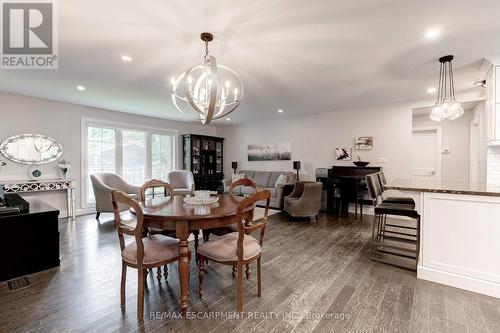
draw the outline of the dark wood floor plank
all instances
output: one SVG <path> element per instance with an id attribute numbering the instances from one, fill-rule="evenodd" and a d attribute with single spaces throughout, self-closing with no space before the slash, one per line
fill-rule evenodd
<path id="1" fill-rule="evenodd" d="M 448 324 L 446 318 L 446 312 L 445 305 L 444 292 L 443 288 L 439 285 L 434 283 L 430 283 L 429 286 L 430 299 L 429 308 L 429 325 L 430 329 L 434 332 L 448 332 Z"/>
<path id="2" fill-rule="evenodd" d="M 413 272 L 406 271 L 402 271 L 403 281 L 400 294 L 396 304 L 396 306 L 393 318 L 390 327 L 388 331 L 393 332 L 408 332 L 410 328 L 410 324 L 412 312 L 412 308 L 415 290 L 415 281 Z"/>
<path id="3" fill-rule="evenodd" d="M 430 302 L 430 296 L 429 283 L 425 281 L 419 280 L 415 280 L 415 289 L 412 306 L 411 313 L 410 328 L 410 332 L 426 333 L 429 332 Z"/>
<path id="4" fill-rule="evenodd" d="M 371 330 L 373 332 L 384 332 L 388 331 L 393 319 L 398 299 L 401 292 L 402 291 L 403 275 L 400 269 L 394 271 L 390 278 L 377 314 L 374 319 L 374 321 Z"/>
<path id="5" fill-rule="evenodd" d="M 480 301 L 479 304 L 483 318 L 487 328 L 488 332 L 500 332 L 500 313 L 497 309 L 494 304 Z"/>
<path id="6" fill-rule="evenodd" d="M 468 331 L 466 323 L 465 314 L 460 295 L 459 290 L 454 288 L 444 288 L 445 302 L 446 318 L 448 325 L 448 331 L 453 332 L 460 333 Z"/>
<path id="7" fill-rule="evenodd" d="M 300 267 L 303 273 L 298 276 L 287 285 L 287 289 L 279 293 L 261 307 L 258 311 L 272 312 L 281 314 L 280 310 L 276 311 L 277 308 L 284 302 L 291 297 L 298 291 L 302 290 L 303 287 L 307 285 L 310 276 L 316 274 L 329 260 L 324 256 L 313 256 L 314 260 L 311 260 L 306 266 Z M 342 241 L 334 244 L 331 250 L 327 252 L 331 256 L 329 264 L 335 266 L 335 262 L 339 262 L 342 266 L 348 264 L 349 260 L 341 262 L 344 257 L 349 254 L 353 244 L 351 237 L 357 233 L 349 229 L 346 229 L 346 233 L 342 239 Z M 241 323 L 235 328 L 235 332 L 245 332 L 249 330 L 265 330 L 266 326 L 261 326 L 257 328 L 265 319 L 259 318 L 252 318 Z M 350 247 L 346 245 L 350 243 Z"/>
<path id="8" fill-rule="evenodd" d="M 386 275 L 378 276 L 365 301 L 361 310 L 359 313 L 353 326 L 353 331 L 358 332 L 369 332 L 373 324 L 374 319 L 377 314 L 384 295 L 388 285 L 389 280 L 393 272 L 391 271 Z"/>
<path id="9" fill-rule="evenodd" d="M 487 332 L 487 330 L 479 304 L 474 296 L 474 293 L 464 291 L 460 293 L 461 301 L 465 316 L 465 320 L 468 332 Z"/>
<path id="10" fill-rule="evenodd" d="M 15 292 L 9 292 L 6 283 L 0 283 L 0 332 L 163 332 L 167 331 L 186 332 L 312 332 L 366 332 L 370 331 L 415 332 L 500 332 L 500 299 L 477 294 L 416 279 L 415 273 L 369 260 L 368 255 L 371 219 L 339 218 L 322 214 L 318 223 L 299 221 L 290 222 L 282 215 L 271 216 L 265 239 L 262 267 L 263 271 L 263 297 L 256 297 L 255 267 L 250 281 L 245 281 L 245 319 L 201 318 L 192 320 L 150 317 L 150 313 L 175 314 L 179 311 L 178 306 L 179 291 L 177 265 L 170 265 L 168 282 L 156 280 L 156 271 L 149 277 L 145 300 L 145 319 L 141 322 L 136 320 L 137 271 L 130 269 L 127 279 L 127 307 L 122 311 L 119 306 L 119 281 L 121 261 L 118 248 L 118 241 L 111 214 L 105 214 L 99 223 L 91 216 L 78 217 L 76 221 L 60 220 L 62 266 L 59 268 L 30 275 L 31 287 Z M 207 268 L 205 299 L 199 300 L 197 296 L 197 266 L 191 263 L 190 310 L 201 314 L 233 312 L 236 308 L 236 295 L 230 267 L 212 264 Z M 339 312 L 349 316 L 349 320 L 327 319 L 321 315 Z M 248 318 L 249 311 L 264 314 L 272 313 L 276 317 Z"/>

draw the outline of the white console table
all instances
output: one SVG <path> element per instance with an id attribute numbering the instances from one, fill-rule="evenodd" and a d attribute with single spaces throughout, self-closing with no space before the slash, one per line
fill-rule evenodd
<path id="1" fill-rule="evenodd" d="M 65 191 L 67 199 L 67 208 L 68 216 L 75 220 L 75 209 L 74 190 L 76 187 L 76 182 L 72 179 L 60 180 L 62 179 L 46 179 L 44 180 L 38 180 L 34 181 L 24 180 L 14 180 L 0 181 L 3 185 L 6 193 L 31 193 L 35 192 L 58 191 Z"/>

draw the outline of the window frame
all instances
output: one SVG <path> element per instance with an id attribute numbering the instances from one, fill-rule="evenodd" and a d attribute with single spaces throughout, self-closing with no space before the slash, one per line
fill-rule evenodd
<path id="1" fill-rule="evenodd" d="M 88 208 L 95 207 L 95 204 L 87 202 L 87 191 L 89 178 L 87 161 L 88 159 L 88 127 L 107 128 L 115 130 L 115 169 L 117 174 L 123 176 L 123 138 L 122 131 L 140 131 L 145 133 L 146 137 L 146 167 L 146 177 L 151 179 L 152 173 L 152 134 L 172 136 L 172 167 L 176 168 L 178 160 L 178 130 L 146 126 L 138 126 L 129 124 L 90 118 L 81 117 L 81 187 L 80 191 L 81 195 L 81 208 Z"/>

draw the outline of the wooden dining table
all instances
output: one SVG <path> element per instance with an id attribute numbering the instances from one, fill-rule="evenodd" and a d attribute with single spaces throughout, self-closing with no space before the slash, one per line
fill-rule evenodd
<path id="1" fill-rule="evenodd" d="M 236 214 L 239 203 L 245 198 L 227 194 L 218 194 L 219 199 L 217 203 L 210 205 L 198 205 L 186 204 L 184 201 L 184 196 L 179 195 L 146 199 L 145 201 L 140 203 L 143 210 L 144 222 L 144 226 L 177 232 L 176 236 L 179 240 L 179 260 L 178 265 L 181 297 L 180 298 L 180 306 L 181 314 L 185 316 L 188 308 L 189 272 L 190 259 L 189 257 L 188 238 L 191 232 L 197 232 L 201 229 L 206 229 L 225 226 L 236 223 Z M 254 207 L 248 207 L 244 212 L 244 219 L 247 226 L 252 224 Z"/>

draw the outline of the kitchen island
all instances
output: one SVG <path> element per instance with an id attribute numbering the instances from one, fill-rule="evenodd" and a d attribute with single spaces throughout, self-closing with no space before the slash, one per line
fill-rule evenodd
<path id="1" fill-rule="evenodd" d="M 478 183 L 458 182 L 439 182 L 408 180 L 397 180 L 386 185 L 384 189 L 398 190 L 414 198 L 417 210 L 421 216 L 421 242 L 417 274 L 418 278 L 472 291 L 500 298 L 500 184 L 490 185 Z"/>

